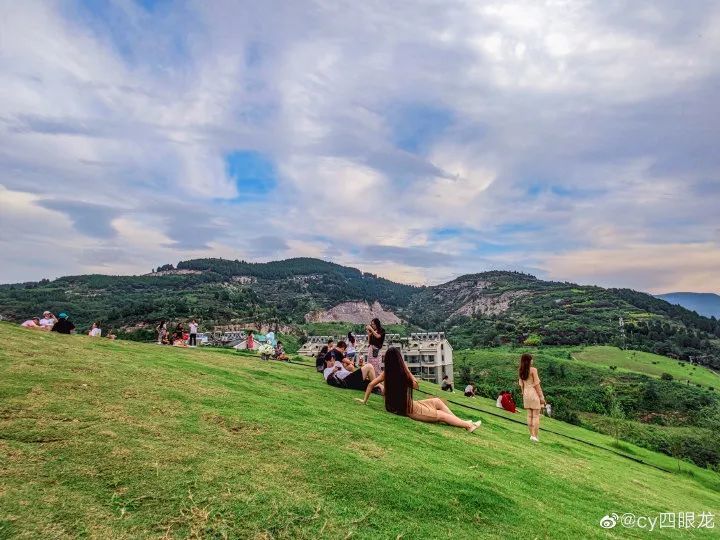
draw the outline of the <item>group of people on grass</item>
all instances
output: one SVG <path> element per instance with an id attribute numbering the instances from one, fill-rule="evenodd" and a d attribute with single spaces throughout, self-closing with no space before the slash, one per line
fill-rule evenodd
<path id="1" fill-rule="evenodd" d="M 329 385 L 362 391 L 365 397 L 356 399 L 359 403 L 366 404 L 372 393 L 382 395 L 388 412 L 420 421 L 433 423 L 440 422 L 465 429 L 470 432 L 474 431 L 481 425 L 480 421 L 463 420 L 454 415 L 441 399 L 435 398 L 420 400 L 413 400 L 413 390 L 419 388 L 418 382 L 409 369 L 402 356 L 400 349 L 395 347 L 388 348 L 384 355 L 380 354 L 386 334 L 379 319 L 375 318 L 366 328 L 368 347 L 365 357 L 357 353 L 355 336 L 348 332 L 347 341 L 339 341 L 336 345 L 332 339 L 319 352 L 316 359 L 316 367 Z"/>
<path id="2" fill-rule="evenodd" d="M 182 323 L 177 323 L 175 330 L 170 330 L 168 322 L 163 320 L 156 326 L 157 339 L 157 343 L 163 345 L 170 345 L 178 347 L 196 347 L 197 343 L 198 323 L 194 318 L 188 325 L 187 331 Z"/>
<path id="3" fill-rule="evenodd" d="M 21 323 L 21 327 L 33 330 L 48 331 L 52 331 L 63 334 L 76 334 L 76 329 L 75 324 L 71 321 L 68 312 L 62 312 L 55 316 L 52 312 L 45 310 L 42 317 L 33 317 Z M 91 337 L 102 337 L 102 330 L 97 322 L 93 322 L 87 334 Z M 107 337 L 114 339 L 116 335 L 110 334 Z"/>
<path id="4" fill-rule="evenodd" d="M 473 432 L 481 425 L 481 421 L 466 420 L 457 417 L 441 399 L 436 397 L 420 400 L 413 399 L 413 390 L 419 389 L 418 383 L 405 362 L 399 348 L 390 346 L 382 357 L 380 351 L 384 345 L 385 333 L 379 320 L 375 319 L 365 328 L 368 335 L 368 351 L 365 358 L 358 354 L 355 345 L 355 336 L 348 332 L 347 341 L 339 341 L 336 345 L 332 339 L 321 349 L 316 358 L 316 368 L 330 385 L 364 392 L 364 397 L 355 400 L 365 405 L 373 393 L 382 394 L 387 412 L 424 422 L 443 423 Z M 522 391 L 523 405 L 527 412 L 527 421 L 531 442 L 538 442 L 540 411 L 546 404 L 537 370 L 533 365 L 533 357 L 529 354 L 522 354 L 518 371 L 518 384 Z M 516 407 L 510 391 L 503 391 L 497 399 L 497 406 L 511 412 L 516 412 Z M 465 388 L 464 395 L 473 398 L 476 394 L 476 387 L 471 383 Z M 446 391 L 454 391 L 448 376 L 444 376 L 441 388 Z"/>
<path id="5" fill-rule="evenodd" d="M 368 347 L 365 356 L 358 354 L 355 335 L 350 331 L 346 340 L 335 343 L 331 338 L 316 356 L 316 367 L 329 385 L 363 391 L 364 397 L 355 399 L 365 405 L 373 392 L 382 396 L 388 412 L 424 422 L 443 423 L 473 432 L 481 425 L 481 421 L 464 420 L 456 416 L 441 399 L 436 397 L 420 400 L 413 400 L 413 391 L 419 388 L 418 382 L 406 364 L 399 348 L 391 347 L 381 356 L 386 333 L 379 319 L 375 318 L 366 328 Z M 545 400 L 537 370 L 533 365 L 533 357 L 526 353 L 521 356 L 518 372 L 518 384 L 521 388 L 531 442 L 538 442 L 540 411 L 544 408 L 549 415 L 549 406 Z M 182 347 L 196 347 L 198 326 L 197 320 L 191 320 L 186 331 L 182 323 L 178 323 L 173 331 L 169 331 L 167 322 L 161 320 L 156 329 L 158 343 Z M 66 334 L 75 333 L 75 326 L 70 320 L 68 313 L 62 312 L 56 317 L 49 311 L 45 311 L 42 318 L 34 317 L 20 324 L 23 328 L 51 331 Z M 510 391 L 503 391 L 498 397 L 496 405 L 511 412 L 517 411 Z M 284 361 L 290 360 L 280 340 L 274 344 L 273 358 Z M 476 397 L 476 385 L 469 383 L 464 390 L 465 397 Z M 442 390 L 454 392 L 449 376 L 444 376 L 441 386 Z M 97 323 L 93 323 L 88 335 L 98 337 L 102 335 L 102 331 Z M 246 342 L 247 349 L 255 349 L 253 332 L 249 331 Z"/>

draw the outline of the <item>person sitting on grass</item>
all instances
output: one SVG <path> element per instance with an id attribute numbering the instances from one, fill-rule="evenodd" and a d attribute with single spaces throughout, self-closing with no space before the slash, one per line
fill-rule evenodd
<path id="1" fill-rule="evenodd" d="M 316 371 L 320 373 L 324 372 L 325 366 L 325 357 L 329 351 L 327 346 L 325 344 L 320 350 L 316 356 Z"/>
<path id="2" fill-rule="evenodd" d="M 75 333 L 75 326 L 69 319 L 69 315 L 64 312 L 59 314 L 59 320 L 52 326 L 52 331 L 64 334 L 68 334 Z"/>
<path id="3" fill-rule="evenodd" d="M 442 379 L 441 388 L 444 391 L 454 392 L 453 386 L 449 379 L 448 375 L 444 375 Z"/>
<path id="4" fill-rule="evenodd" d="M 515 403 L 512 396 L 511 392 L 507 391 L 502 391 L 497 400 L 496 406 L 505 410 L 513 413 L 517 412 Z"/>
<path id="5" fill-rule="evenodd" d="M 40 319 L 39 323 L 41 327 L 45 330 L 50 331 L 53 327 L 58 321 L 58 318 L 54 316 L 52 312 L 48 311 L 44 311 L 42 319 Z"/>
<path id="6" fill-rule="evenodd" d="M 43 328 L 40 324 L 40 318 L 38 317 L 34 317 L 32 318 L 27 320 L 22 323 L 21 322 L 21 327 L 26 328 L 37 330 L 43 330 Z"/>
<path id="7" fill-rule="evenodd" d="M 352 332 L 348 332 L 347 336 L 347 340 L 348 346 L 346 351 L 346 355 L 348 359 L 349 359 L 355 363 L 357 354 L 356 347 L 356 337 Z"/>
<path id="8" fill-rule="evenodd" d="M 466 386 L 464 391 L 464 395 L 467 397 L 475 397 L 476 395 L 476 390 L 474 384 L 471 383 Z"/>
<path id="9" fill-rule="evenodd" d="M 384 358 L 384 371 L 377 377 L 371 381 L 366 390 L 364 398 L 355 400 L 362 404 L 366 404 L 374 388 L 384 382 L 384 397 L 385 407 L 388 412 L 418 421 L 433 423 L 441 422 L 452 426 L 465 428 L 468 432 L 473 432 L 481 425 L 481 421 L 474 422 L 458 418 L 440 398 L 433 398 L 417 401 L 413 401 L 413 389 L 418 389 L 418 383 L 406 365 L 399 349 L 391 346 L 386 352 Z"/>
<path id="10" fill-rule="evenodd" d="M 326 360 L 326 367 L 323 373 L 325 379 L 329 385 L 344 388 L 364 391 L 375 377 L 375 372 L 373 366 L 369 364 L 357 369 L 351 366 L 351 369 L 336 360 L 335 355 L 329 353 Z"/>
<path id="11" fill-rule="evenodd" d="M 339 341 L 335 347 L 326 354 L 326 361 L 329 356 L 332 356 L 337 363 L 343 365 L 348 371 L 352 371 L 355 369 L 353 361 L 346 357 L 347 344 L 343 341 Z"/>
<path id="12" fill-rule="evenodd" d="M 87 334 L 91 337 L 99 337 L 103 334 L 101 329 L 96 322 L 93 322 L 91 328 Z"/>
<path id="13" fill-rule="evenodd" d="M 278 341 L 275 347 L 274 356 L 276 360 L 284 361 L 288 361 L 289 359 L 288 355 L 285 353 L 283 345 L 281 341 Z"/>

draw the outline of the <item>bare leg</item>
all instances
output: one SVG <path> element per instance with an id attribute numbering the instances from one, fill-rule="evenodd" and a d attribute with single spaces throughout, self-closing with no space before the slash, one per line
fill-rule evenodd
<path id="1" fill-rule="evenodd" d="M 442 411 L 446 413 L 454 415 L 454 414 L 440 398 L 431 398 L 431 403 L 438 411 Z"/>
<path id="2" fill-rule="evenodd" d="M 533 410 L 531 409 L 527 409 L 527 423 L 530 436 L 533 436 Z"/>
<path id="3" fill-rule="evenodd" d="M 360 367 L 363 374 L 363 379 L 366 380 L 372 381 L 376 376 L 374 368 L 375 367 L 370 364 L 366 364 Z"/>
<path id="4" fill-rule="evenodd" d="M 538 438 L 540 420 L 540 416 L 539 411 L 535 411 L 534 414 L 534 436 Z"/>
<path id="5" fill-rule="evenodd" d="M 461 427 L 469 430 L 474 426 L 472 422 L 463 420 L 457 417 L 451 413 L 447 413 L 443 411 L 438 411 L 438 420 L 449 425 L 457 427 Z"/>

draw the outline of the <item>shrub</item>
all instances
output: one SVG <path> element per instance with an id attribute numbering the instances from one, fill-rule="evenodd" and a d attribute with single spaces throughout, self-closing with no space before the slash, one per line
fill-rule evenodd
<path id="1" fill-rule="evenodd" d="M 661 378 L 662 380 L 671 381 L 673 380 L 673 376 L 671 374 L 664 372 L 661 374 Z"/>

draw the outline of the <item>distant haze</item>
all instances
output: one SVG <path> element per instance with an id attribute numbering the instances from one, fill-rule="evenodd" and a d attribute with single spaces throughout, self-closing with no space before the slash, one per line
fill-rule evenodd
<path id="1" fill-rule="evenodd" d="M 720 295 L 712 293 L 673 292 L 665 294 L 657 295 L 657 297 L 665 300 L 673 304 L 677 304 L 694 311 L 701 315 L 709 317 L 714 316 L 720 319 Z"/>

